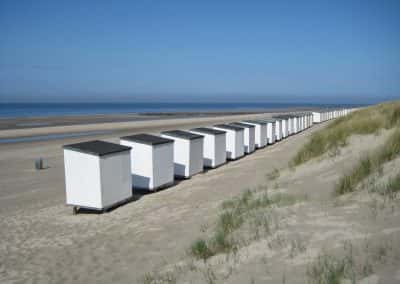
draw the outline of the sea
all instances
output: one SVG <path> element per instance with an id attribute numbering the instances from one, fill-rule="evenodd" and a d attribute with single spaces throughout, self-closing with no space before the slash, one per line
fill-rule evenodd
<path id="1" fill-rule="evenodd" d="M 0 118 L 42 117 L 80 115 L 109 114 L 121 114 L 138 113 L 142 114 L 149 113 L 174 113 L 197 112 L 232 112 L 251 111 L 274 110 L 293 108 L 313 108 L 336 107 L 349 107 L 354 105 L 311 104 L 279 103 L 212 103 L 154 103 L 149 103 L 0 103 Z"/>

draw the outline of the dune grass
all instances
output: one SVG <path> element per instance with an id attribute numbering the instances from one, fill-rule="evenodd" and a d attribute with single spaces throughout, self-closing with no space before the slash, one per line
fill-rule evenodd
<path id="1" fill-rule="evenodd" d="M 347 267 L 349 265 L 347 259 L 339 259 L 329 255 L 320 255 L 314 264 L 307 269 L 307 275 L 309 279 L 309 283 L 315 283 L 334 284 L 338 284 L 342 283 L 344 277 L 345 278 Z"/>
<path id="2" fill-rule="evenodd" d="M 378 183 L 373 180 L 374 183 L 370 189 L 371 192 L 374 192 L 382 195 L 390 200 L 397 200 L 400 194 L 400 170 L 397 174 L 389 178 L 386 182 L 382 183 Z"/>
<path id="3" fill-rule="evenodd" d="M 397 174 L 397 175 L 390 179 L 389 179 L 388 183 L 383 186 L 380 192 L 382 195 L 387 196 L 391 199 L 396 199 L 398 195 L 400 192 L 400 173 Z"/>
<path id="4" fill-rule="evenodd" d="M 313 134 L 308 142 L 303 146 L 290 163 L 291 166 L 296 166 L 329 152 L 335 152 L 341 147 L 347 145 L 349 136 L 357 134 L 362 135 L 377 133 L 381 129 L 390 129 L 400 125 L 400 101 L 394 101 L 365 108 L 354 112 L 345 117 L 338 118 L 325 128 Z"/>
<path id="5" fill-rule="evenodd" d="M 228 253 L 234 251 L 238 248 L 237 242 L 232 234 L 246 223 L 264 227 L 267 232 L 269 229 L 268 219 L 265 214 L 256 214 L 260 210 L 265 210 L 273 206 L 287 206 L 293 204 L 298 200 L 294 197 L 286 194 L 276 194 L 270 197 L 265 189 L 262 193 L 252 190 L 247 190 L 238 197 L 222 203 L 222 211 L 219 215 L 211 237 L 205 239 L 199 238 L 190 246 L 190 253 L 197 258 L 205 260 L 212 256 L 221 253 Z"/>
<path id="6" fill-rule="evenodd" d="M 341 177 L 338 184 L 335 189 L 335 193 L 339 195 L 354 191 L 359 183 L 367 177 L 378 170 L 382 167 L 384 163 L 388 162 L 400 155 L 400 129 L 398 129 L 389 137 L 382 147 L 381 147 L 362 158 L 350 172 Z M 392 185 L 396 185 L 395 183 L 399 181 L 394 180 Z"/>

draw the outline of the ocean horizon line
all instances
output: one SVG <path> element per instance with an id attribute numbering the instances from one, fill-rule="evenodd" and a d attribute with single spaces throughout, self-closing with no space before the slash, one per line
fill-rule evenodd
<path id="1" fill-rule="evenodd" d="M 299 108 L 351 107 L 360 106 L 362 104 L 340 104 L 318 103 L 283 103 L 267 102 L 263 103 L 245 102 L 227 102 L 223 103 L 219 102 L 134 102 L 130 103 L 114 102 L 107 103 L 103 102 L 52 102 L 42 103 L 38 102 L 30 103 L 0 103 L 0 119 L 10 118 L 43 117 L 81 115 L 100 115 L 123 114 L 143 114 L 166 113 L 196 113 L 219 112 L 240 112 L 247 111 L 252 112 L 256 111 L 280 109 Z"/>

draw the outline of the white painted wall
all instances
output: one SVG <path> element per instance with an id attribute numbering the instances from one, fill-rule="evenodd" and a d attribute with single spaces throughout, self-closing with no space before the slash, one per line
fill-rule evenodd
<path id="1" fill-rule="evenodd" d="M 267 142 L 267 125 L 265 124 L 260 124 L 249 122 L 242 122 L 242 123 L 255 126 L 255 135 L 254 140 L 256 149 L 257 148 L 261 148 L 265 146 Z"/>
<path id="2" fill-rule="evenodd" d="M 213 166 L 215 167 L 226 163 L 227 158 L 226 147 L 226 134 L 222 134 L 224 135 L 217 135 L 214 137 L 215 145 L 215 158 Z"/>
<path id="3" fill-rule="evenodd" d="M 106 208 L 118 203 L 131 197 L 132 195 L 132 182 L 130 170 L 131 166 L 130 153 L 127 151 L 110 155 L 102 156 L 100 159 L 101 182 L 102 194 L 102 205 Z"/>
<path id="4" fill-rule="evenodd" d="M 179 138 L 165 134 L 161 134 L 161 137 L 174 140 L 173 147 L 173 153 L 174 171 L 174 175 L 178 177 L 189 177 L 190 175 L 190 141 L 186 139 Z"/>
<path id="5" fill-rule="evenodd" d="M 154 179 L 153 180 L 152 189 L 157 188 L 168 185 L 173 183 L 174 179 L 174 171 L 173 154 L 174 156 L 173 145 L 175 143 L 167 143 L 153 146 L 153 155 L 152 159 L 153 165 L 153 170 L 154 168 L 153 175 Z"/>
<path id="6" fill-rule="evenodd" d="M 153 190 L 159 187 L 173 183 L 174 178 L 173 148 L 173 143 L 157 145 L 149 145 L 121 139 L 119 144 L 131 147 L 131 165 L 132 183 L 134 188 L 137 188 Z"/>
<path id="7" fill-rule="evenodd" d="M 235 145 L 235 152 L 234 157 L 235 159 L 243 156 L 244 154 L 244 129 L 235 131 L 236 132 L 235 139 L 236 140 Z"/>
<path id="8" fill-rule="evenodd" d="M 225 163 L 226 163 L 226 133 L 217 135 L 200 132 L 194 130 L 190 130 L 190 132 L 204 136 L 203 145 L 203 166 L 208 167 L 214 168 Z"/>
<path id="9" fill-rule="evenodd" d="M 293 134 L 294 134 L 298 133 L 299 129 L 298 131 L 298 117 L 293 117 Z"/>
<path id="10" fill-rule="evenodd" d="M 100 160 L 98 156 L 86 154 L 64 148 L 64 159 L 66 191 L 66 203 L 69 205 L 73 205 L 92 208 L 102 209 L 101 185 L 100 170 Z"/>
<path id="11" fill-rule="evenodd" d="M 274 144 L 276 141 L 276 126 L 275 122 L 268 122 L 267 125 L 267 143 L 270 144 Z"/>
<path id="12" fill-rule="evenodd" d="M 152 157 L 153 153 L 151 145 L 137 143 L 121 139 L 120 142 L 121 145 L 128 146 L 132 148 L 130 152 L 131 160 L 131 169 L 132 183 L 134 188 L 150 189 L 153 184 L 153 168 Z"/>
<path id="13" fill-rule="evenodd" d="M 282 126 L 282 138 L 286 138 L 288 135 L 288 121 L 287 119 L 283 119 L 281 120 Z"/>
<path id="14" fill-rule="evenodd" d="M 189 172 L 189 176 L 191 176 L 196 174 L 202 172 L 204 168 L 204 164 L 203 155 L 204 139 L 200 138 L 202 139 L 198 139 L 190 140 L 190 157 Z"/>
<path id="15" fill-rule="evenodd" d="M 274 138 L 278 141 L 282 139 L 282 123 L 280 119 L 277 119 L 275 122 L 275 137 L 277 138 Z"/>
<path id="16" fill-rule="evenodd" d="M 294 118 L 290 117 L 288 119 L 288 135 L 292 135 L 293 133 L 293 119 Z"/>
<path id="17" fill-rule="evenodd" d="M 162 137 L 174 140 L 173 146 L 174 174 L 175 176 L 187 178 L 191 177 L 193 175 L 203 171 L 203 164 L 204 166 L 203 157 L 203 140 L 202 138 L 191 140 L 186 139 L 168 135 L 169 134 L 161 134 Z"/>
<path id="18" fill-rule="evenodd" d="M 321 123 L 322 121 L 321 117 L 321 113 L 319 112 L 313 112 L 313 123 Z"/>
<path id="19" fill-rule="evenodd" d="M 244 155 L 244 131 L 242 130 L 238 131 L 222 128 L 217 127 L 213 127 L 214 129 L 221 130 L 226 132 L 226 154 L 228 159 L 236 159 Z"/>
<path id="20" fill-rule="evenodd" d="M 104 156 L 100 157 L 95 155 L 64 149 L 65 180 L 66 184 L 66 201 L 68 205 L 97 209 L 104 209 L 129 198 L 132 196 L 132 186 L 130 174 L 130 159 L 128 151 Z"/>
<path id="21" fill-rule="evenodd" d="M 255 149 L 255 129 L 254 127 L 252 128 L 244 128 L 244 152 L 248 154 L 253 152 Z"/>

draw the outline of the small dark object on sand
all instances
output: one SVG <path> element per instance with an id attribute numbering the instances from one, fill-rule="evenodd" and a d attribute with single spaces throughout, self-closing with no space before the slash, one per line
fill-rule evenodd
<path id="1" fill-rule="evenodd" d="M 41 158 L 39 158 L 35 160 L 35 166 L 36 170 L 40 170 L 44 169 L 43 163 L 43 159 Z"/>

